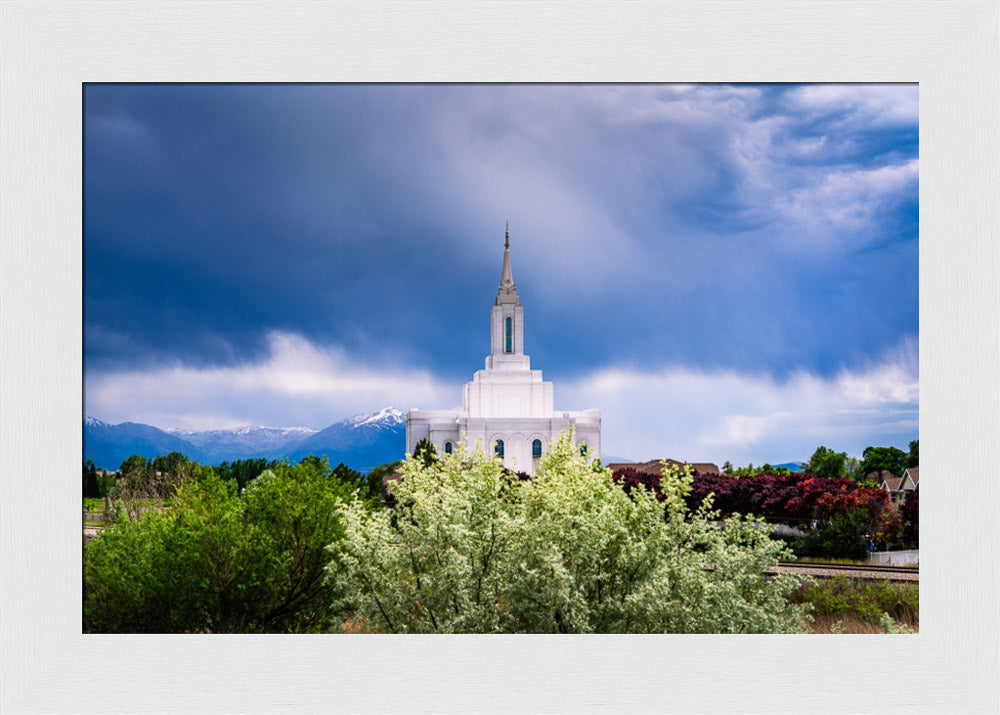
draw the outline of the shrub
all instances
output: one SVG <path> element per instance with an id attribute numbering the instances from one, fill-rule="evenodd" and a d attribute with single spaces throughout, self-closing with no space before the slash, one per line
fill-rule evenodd
<path id="1" fill-rule="evenodd" d="M 692 512 L 684 503 L 691 486 L 690 475 L 669 471 L 660 482 L 660 498 L 643 488 L 627 492 L 615 484 L 609 471 L 588 465 L 564 434 L 529 481 L 506 474 L 498 459 L 460 449 L 430 465 L 410 457 L 402 467 L 402 480 L 393 485 L 396 507 L 372 513 L 356 501 L 340 508 L 348 537 L 332 546 L 338 559 L 330 568 L 330 579 L 345 596 L 335 604 L 376 631 L 457 633 L 462 632 L 790 632 L 800 628 L 807 607 L 787 604 L 786 596 L 801 580 L 790 573 L 765 580 L 762 572 L 787 554 L 758 520 L 732 520 L 719 527 L 716 513 L 706 506 Z"/>
<path id="2" fill-rule="evenodd" d="M 919 586 L 915 584 L 885 581 L 851 580 L 844 576 L 837 576 L 829 579 L 817 580 L 804 586 L 791 594 L 790 600 L 795 603 L 812 603 L 814 616 L 837 618 L 852 617 L 878 626 L 885 615 L 896 621 L 917 624 L 919 616 Z"/>
<path id="3" fill-rule="evenodd" d="M 337 516 L 337 506 L 347 495 L 347 487 L 329 477 L 325 461 L 318 465 L 306 461 L 295 466 L 280 464 L 248 483 L 242 494 L 236 492 L 236 479 L 223 480 L 213 472 L 181 485 L 171 508 L 131 519 L 123 515 L 85 549 L 83 619 L 85 632 L 302 632 L 328 629 L 333 615 L 328 606 L 335 594 L 324 578 L 329 556 L 325 546 L 343 536 L 343 527 Z"/>
<path id="4" fill-rule="evenodd" d="M 864 559 L 867 553 L 865 535 L 869 533 L 870 521 L 866 512 L 858 509 L 854 509 L 843 513 L 835 515 L 825 527 L 811 532 L 794 543 L 793 548 L 797 556 L 820 556 L 833 558 Z"/>

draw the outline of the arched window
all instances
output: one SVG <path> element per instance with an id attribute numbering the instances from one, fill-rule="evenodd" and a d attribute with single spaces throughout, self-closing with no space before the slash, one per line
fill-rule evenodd
<path id="1" fill-rule="evenodd" d="M 508 316 L 505 320 L 505 353 L 512 353 L 512 318 Z"/>
<path id="2" fill-rule="evenodd" d="M 535 439 L 532 443 L 532 457 L 537 458 L 541 457 L 542 453 L 542 443 L 540 439 Z"/>
<path id="3" fill-rule="evenodd" d="M 586 443 L 581 443 L 579 450 L 580 455 L 582 456 L 586 456 L 588 450 L 587 445 Z"/>
<path id="4" fill-rule="evenodd" d="M 444 446 L 444 450 L 446 454 L 452 454 L 453 450 L 453 446 L 451 442 L 449 441 L 450 442 L 446 442 Z"/>
<path id="5" fill-rule="evenodd" d="M 495 444 L 495 454 L 497 457 L 504 458 L 504 444 L 503 440 L 497 440 Z"/>

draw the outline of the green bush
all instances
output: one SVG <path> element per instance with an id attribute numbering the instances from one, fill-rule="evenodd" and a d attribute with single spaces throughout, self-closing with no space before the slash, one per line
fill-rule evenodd
<path id="1" fill-rule="evenodd" d="M 629 495 L 613 481 L 610 471 L 589 466 L 566 434 L 545 455 L 531 480 L 522 480 L 505 472 L 500 460 L 459 449 L 430 463 L 411 457 L 402 466 L 402 479 L 392 486 L 396 507 L 372 513 L 357 502 L 341 508 L 348 536 L 333 547 L 338 557 L 330 576 L 344 595 L 336 607 L 350 610 L 373 630 L 388 632 L 482 633 L 793 632 L 801 629 L 807 607 L 788 604 L 786 597 L 802 580 L 791 573 L 765 579 L 763 571 L 788 554 L 781 543 L 770 539 L 763 521 L 731 520 L 717 527 L 718 514 L 706 507 L 691 513 L 683 499 L 691 487 L 691 475 L 668 471 L 662 481 L 662 502 L 650 491 L 635 488 Z"/>
<path id="2" fill-rule="evenodd" d="M 844 576 L 837 576 L 833 578 L 817 580 L 800 588 L 789 597 L 793 603 L 812 603 L 814 615 L 838 618 L 852 616 L 862 621 L 878 625 L 886 614 L 896 621 L 917 621 L 919 612 L 919 588 L 917 584 L 864 580 L 851 580 Z"/>
<path id="3" fill-rule="evenodd" d="M 867 553 L 864 535 L 871 526 L 871 516 L 861 509 L 852 509 L 833 516 L 827 525 L 804 536 L 792 543 L 792 549 L 797 556 L 807 556 L 854 559 L 860 560 L 865 558 Z"/>
<path id="4" fill-rule="evenodd" d="M 241 495 L 236 492 L 236 479 L 224 480 L 214 473 L 182 485 L 169 509 L 148 512 L 132 520 L 123 515 L 85 548 L 83 621 L 86 632 L 304 632 L 330 629 L 334 617 L 329 604 L 336 595 L 324 576 L 330 556 L 325 547 L 343 537 L 343 527 L 337 515 L 338 504 L 350 495 L 348 488 L 330 476 L 325 461 L 318 465 L 305 461 L 298 465 L 278 464 L 249 483 Z"/>

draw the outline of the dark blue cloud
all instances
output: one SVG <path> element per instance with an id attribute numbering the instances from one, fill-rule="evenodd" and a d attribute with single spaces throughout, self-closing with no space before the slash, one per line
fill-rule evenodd
<path id="1" fill-rule="evenodd" d="M 869 180 L 870 172 L 905 165 L 917 156 L 917 117 L 895 111 L 896 97 L 869 101 L 881 88 L 849 88 L 847 95 L 809 95 L 792 86 L 661 88 L 595 86 L 88 85 L 85 90 L 84 292 L 86 369 L 108 371 L 154 364 L 231 365 L 264 359 L 269 330 L 288 331 L 378 363 L 413 362 L 457 383 L 467 378 L 488 351 L 487 317 L 499 277 L 504 219 L 511 219 L 515 278 L 527 310 L 527 349 L 549 376 L 576 376 L 603 365 L 626 364 L 641 368 L 685 364 L 783 375 L 802 369 L 828 375 L 882 353 L 917 332 L 917 182 Z"/>

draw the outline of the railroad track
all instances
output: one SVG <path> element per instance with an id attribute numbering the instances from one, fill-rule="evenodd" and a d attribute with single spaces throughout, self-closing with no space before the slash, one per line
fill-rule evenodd
<path id="1" fill-rule="evenodd" d="M 806 574 L 818 578 L 830 578 L 841 575 L 851 578 L 896 581 L 919 581 L 919 568 L 882 565 L 857 565 L 793 562 L 779 562 L 778 566 L 772 570 L 776 572 L 789 572 Z"/>

